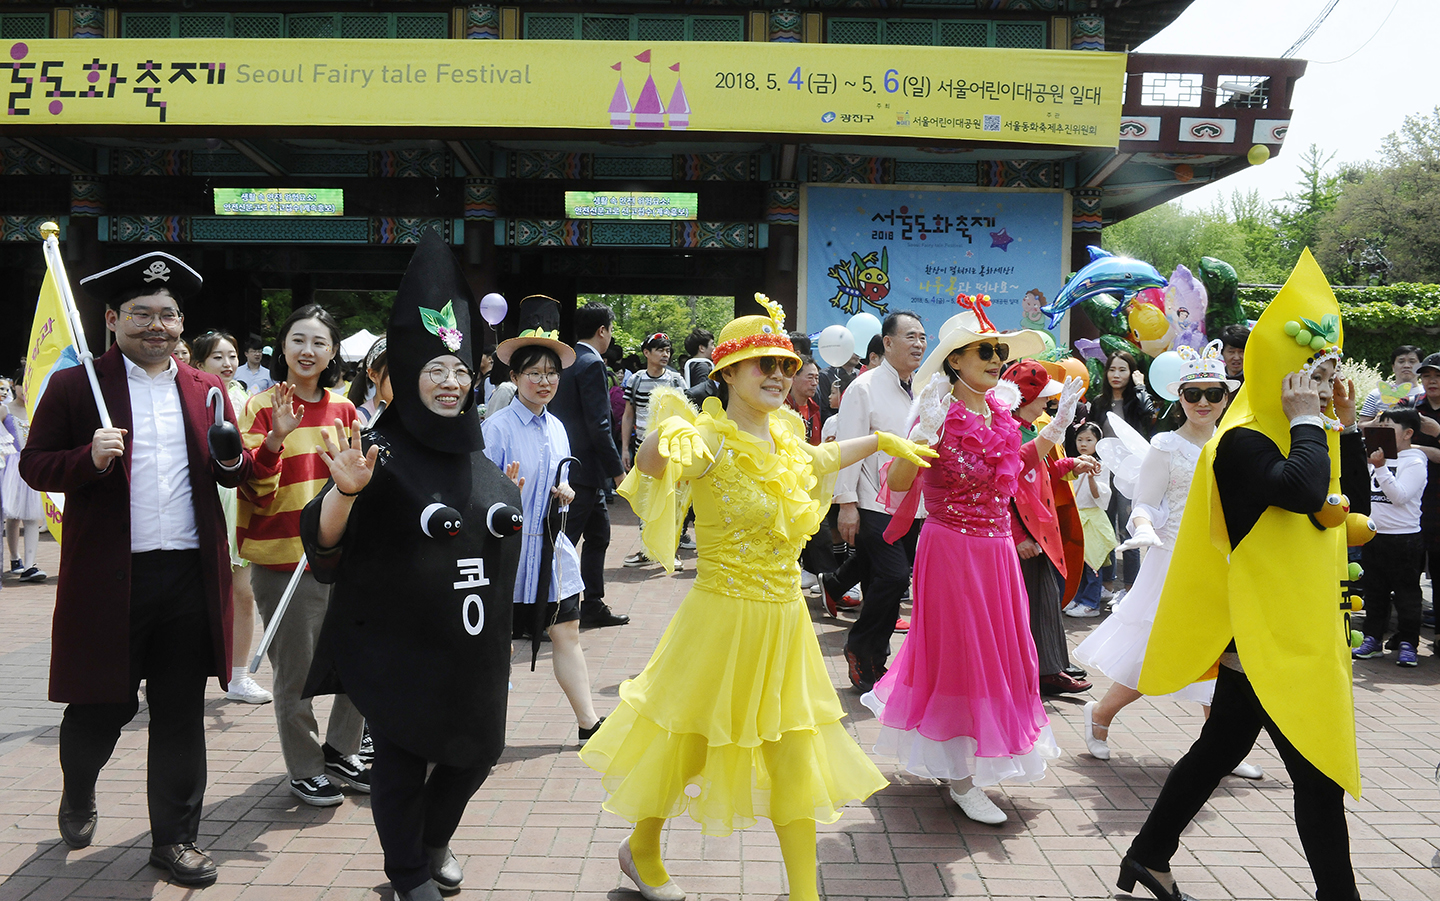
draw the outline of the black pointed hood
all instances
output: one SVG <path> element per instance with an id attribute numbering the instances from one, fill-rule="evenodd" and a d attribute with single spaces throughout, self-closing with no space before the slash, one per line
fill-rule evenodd
<path id="1" fill-rule="evenodd" d="M 483 449 L 484 444 L 473 389 L 467 396 L 463 412 L 457 417 L 443 417 L 426 408 L 419 398 L 418 380 L 425 365 L 437 356 L 452 354 L 474 371 L 476 339 L 471 323 L 479 321 L 475 301 L 456 258 L 437 231 L 429 230 L 423 235 L 402 279 L 392 310 L 387 336 L 387 361 L 394 399 L 381 416 L 381 424 L 397 417 L 405 429 L 424 445 L 446 453 L 470 453 Z"/>

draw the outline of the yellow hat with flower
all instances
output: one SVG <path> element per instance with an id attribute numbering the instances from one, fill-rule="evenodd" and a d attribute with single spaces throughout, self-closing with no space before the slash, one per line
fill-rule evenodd
<path id="1" fill-rule="evenodd" d="M 753 315 L 736 318 L 725 326 L 718 337 L 716 347 L 712 354 L 714 367 L 708 377 L 718 381 L 722 370 L 748 359 L 767 356 L 787 358 L 801 362 L 784 328 L 785 317 L 782 307 L 762 293 L 756 293 L 755 298 L 767 311 L 768 315 Z"/>

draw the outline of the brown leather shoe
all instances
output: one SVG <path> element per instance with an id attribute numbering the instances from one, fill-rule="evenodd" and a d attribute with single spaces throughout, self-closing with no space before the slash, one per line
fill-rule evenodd
<path id="1" fill-rule="evenodd" d="M 58 814 L 58 824 L 60 836 L 69 847 L 77 849 L 91 845 L 98 820 L 98 813 L 93 791 L 86 809 L 74 809 L 70 807 L 68 795 L 63 792 Z"/>
<path id="2" fill-rule="evenodd" d="M 1093 686 L 1089 681 L 1077 679 L 1062 671 L 1059 673 L 1041 676 L 1039 680 L 1039 690 L 1042 695 L 1056 695 L 1068 693 L 1077 693 L 1087 691 Z"/>
<path id="3" fill-rule="evenodd" d="M 169 870 L 175 883 L 190 886 L 207 886 L 213 884 L 217 877 L 217 867 L 208 855 L 198 849 L 192 841 L 174 844 L 158 845 L 153 847 L 150 856 L 149 863 L 153 866 Z"/>

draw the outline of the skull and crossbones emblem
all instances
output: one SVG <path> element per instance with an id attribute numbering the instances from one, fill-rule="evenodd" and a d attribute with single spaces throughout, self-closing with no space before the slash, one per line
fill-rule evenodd
<path id="1" fill-rule="evenodd" d="M 157 280 L 168 281 L 170 274 L 170 268 L 162 261 L 157 260 L 151 263 L 149 267 L 142 273 L 144 280 L 147 284 Z"/>

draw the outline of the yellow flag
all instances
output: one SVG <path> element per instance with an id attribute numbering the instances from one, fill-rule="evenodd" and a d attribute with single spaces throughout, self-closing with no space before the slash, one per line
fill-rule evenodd
<path id="1" fill-rule="evenodd" d="M 47 269 L 41 288 L 27 348 L 24 387 L 27 420 L 33 420 L 36 407 L 53 373 L 79 364 L 78 356 L 53 271 Z M 60 542 L 64 494 L 41 492 L 48 528 L 56 540 Z"/>

